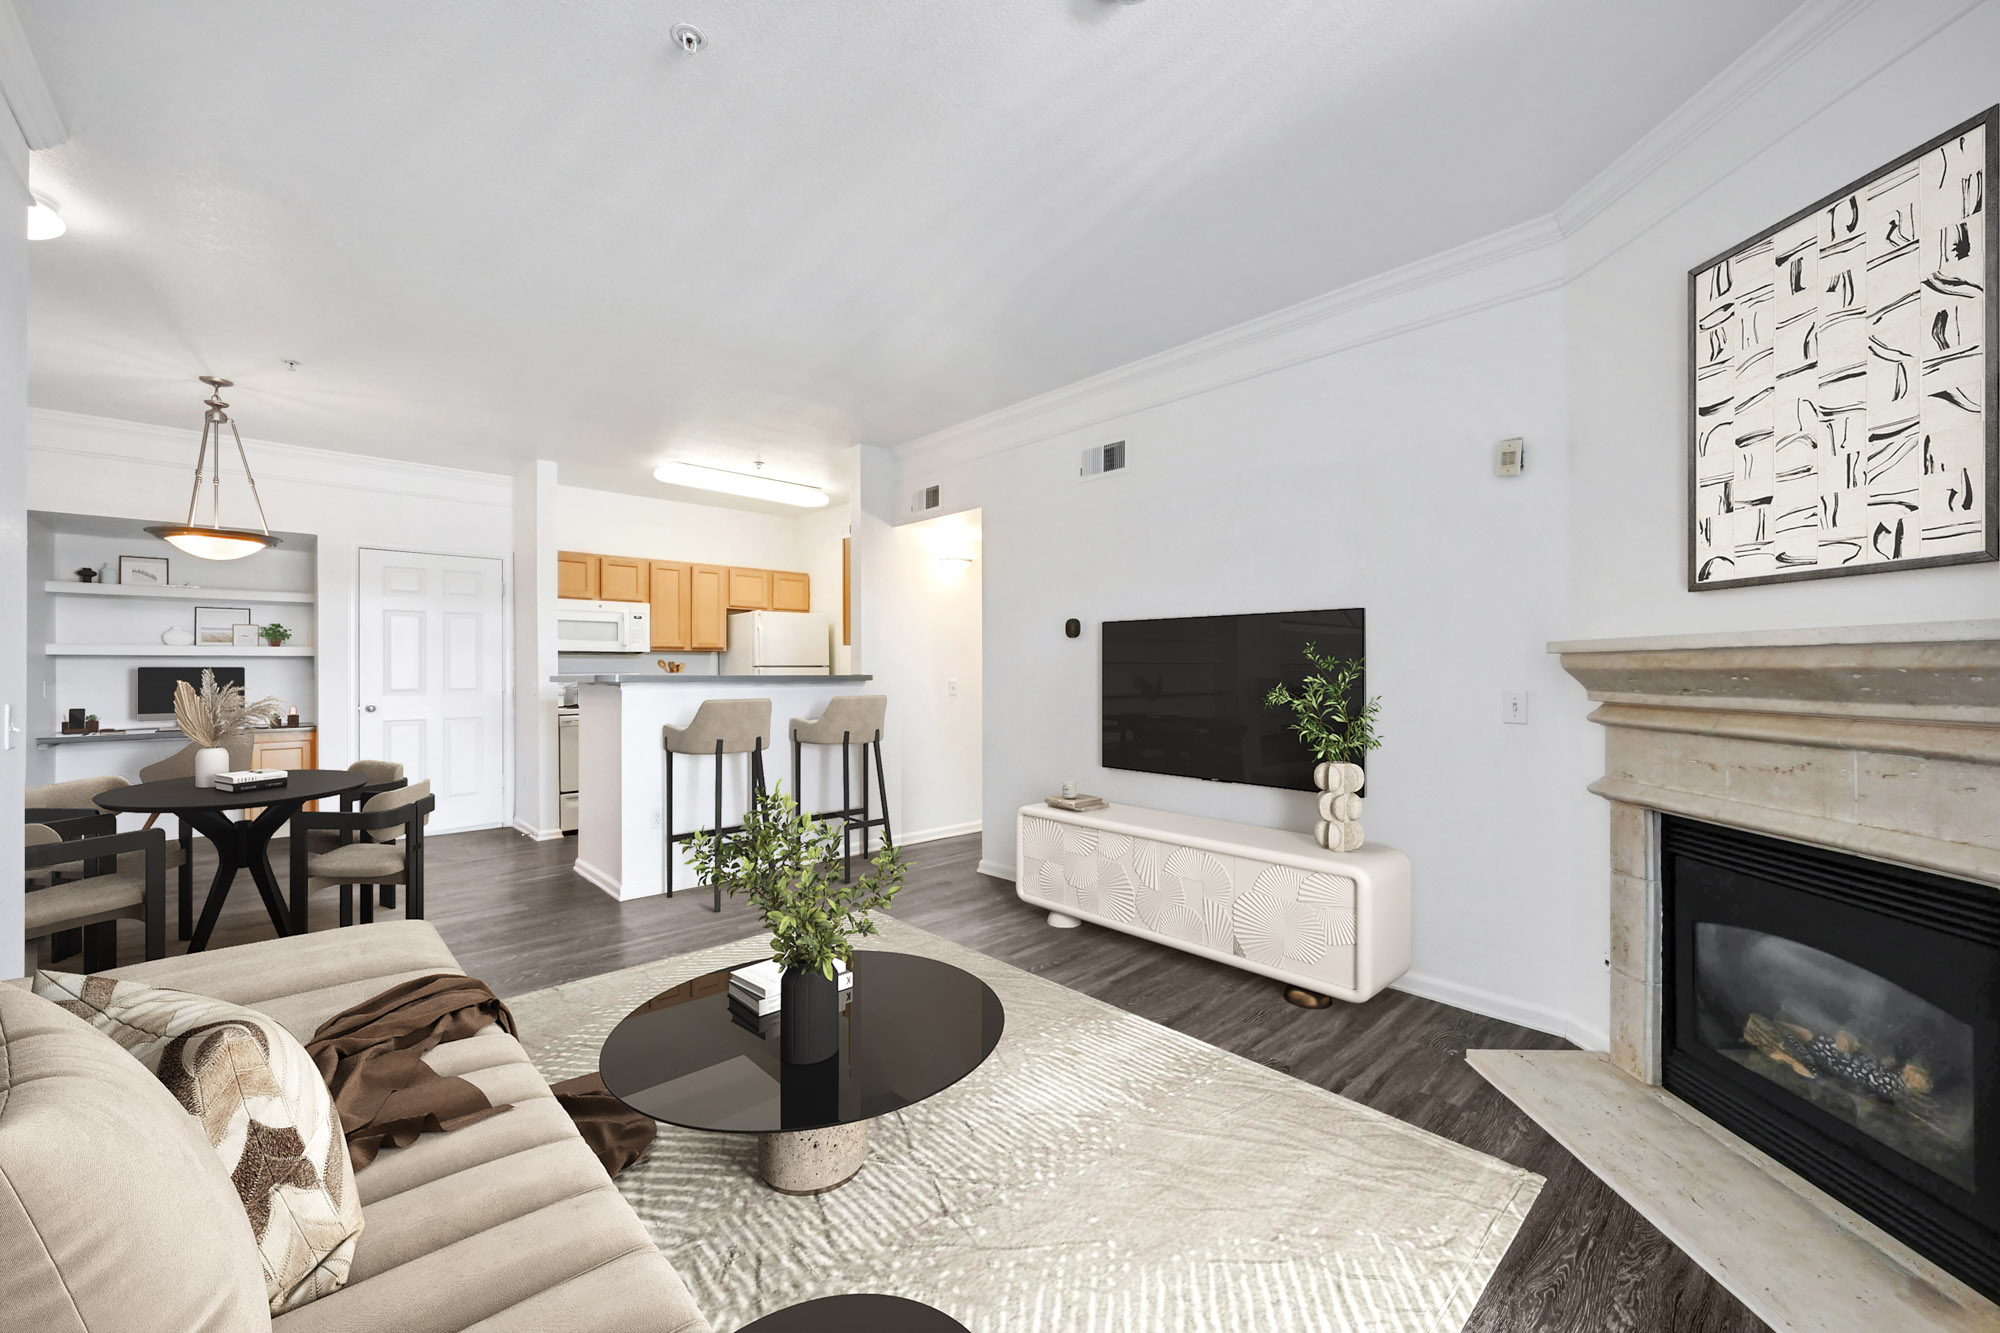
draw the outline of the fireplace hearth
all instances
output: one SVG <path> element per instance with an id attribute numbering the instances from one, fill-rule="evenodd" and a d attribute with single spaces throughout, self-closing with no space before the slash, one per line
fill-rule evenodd
<path id="1" fill-rule="evenodd" d="M 2000 1294 L 2000 1023 L 2000 896 L 1990 887 L 1688 819 L 1663 816 L 1659 824 L 1662 1004 L 1660 1065 L 1665 1087 L 1991 1297 Z"/>

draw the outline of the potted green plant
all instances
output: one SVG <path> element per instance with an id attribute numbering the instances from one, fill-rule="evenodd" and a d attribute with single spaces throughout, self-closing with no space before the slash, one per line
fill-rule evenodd
<path id="1" fill-rule="evenodd" d="M 292 632 L 279 622 L 259 627 L 259 633 L 270 647 L 282 647 L 292 636 Z"/>
<path id="2" fill-rule="evenodd" d="M 1364 668 L 1360 658 L 1343 659 L 1322 653 L 1309 641 L 1304 653 L 1312 668 L 1296 693 L 1280 681 L 1266 696 L 1266 706 L 1290 708 L 1293 716 L 1292 729 L 1321 764 L 1356 764 L 1370 751 L 1379 748 L 1383 741 L 1377 731 L 1382 698 L 1361 699 L 1358 691 Z"/>
<path id="3" fill-rule="evenodd" d="M 838 1053 L 838 987 L 836 965 L 850 963 L 853 939 L 878 933 L 871 914 L 887 908 L 902 886 L 905 869 L 899 850 L 888 844 L 871 859 L 871 872 L 844 883 L 841 878 L 841 824 L 819 820 L 801 810 L 780 785 L 746 811 L 740 831 L 704 835 L 690 840 L 689 863 L 699 883 L 718 884 L 731 895 L 746 897 L 771 933 L 772 961 L 783 969 L 781 1000 L 782 1058 L 791 1063 L 814 1064 Z"/>

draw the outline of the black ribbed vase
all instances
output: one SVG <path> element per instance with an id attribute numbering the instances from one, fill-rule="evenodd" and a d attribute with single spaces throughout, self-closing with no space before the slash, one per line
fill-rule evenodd
<path id="1" fill-rule="evenodd" d="M 815 1064 L 836 1055 L 839 1047 L 838 983 L 816 971 L 786 969 L 781 982 L 781 1058 L 789 1064 Z"/>

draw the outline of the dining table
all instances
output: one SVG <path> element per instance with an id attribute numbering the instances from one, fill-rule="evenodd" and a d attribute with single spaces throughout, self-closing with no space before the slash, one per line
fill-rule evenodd
<path id="1" fill-rule="evenodd" d="M 119 813 L 171 814 L 204 836 L 214 847 L 219 861 L 188 948 L 190 953 L 205 950 L 238 872 L 247 870 L 258 890 L 277 936 L 293 934 L 289 912 L 269 859 L 268 842 L 308 802 L 338 797 L 366 785 L 367 776 L 353 770 L 288 770 L 284 784 L 243 791 L 198 787 L 190 777 L 130 785 L 105 792 L 93 798 L 102 809 Z M 231 818 L 232 812 L 258 810 L 254 817 Z"/>

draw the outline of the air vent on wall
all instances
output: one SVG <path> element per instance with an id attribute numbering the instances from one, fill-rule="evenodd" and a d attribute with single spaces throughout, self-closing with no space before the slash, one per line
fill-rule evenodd
<path id="1" fill-rule="evenodd" d="M 940 503 L 940 494 L 938 486 L 933 485 L 925 488 L 921 488 L 912 493 L 911 512 L 922 512 L 938 508 Z"/>
<path id="2" fill-rule="evenodd" d="M 1079 475 L 1086 480 L 1124 470 L 1126 466 L 1126 442 L 1120 441 L 1088 448 L 1083 451 Z"/>

